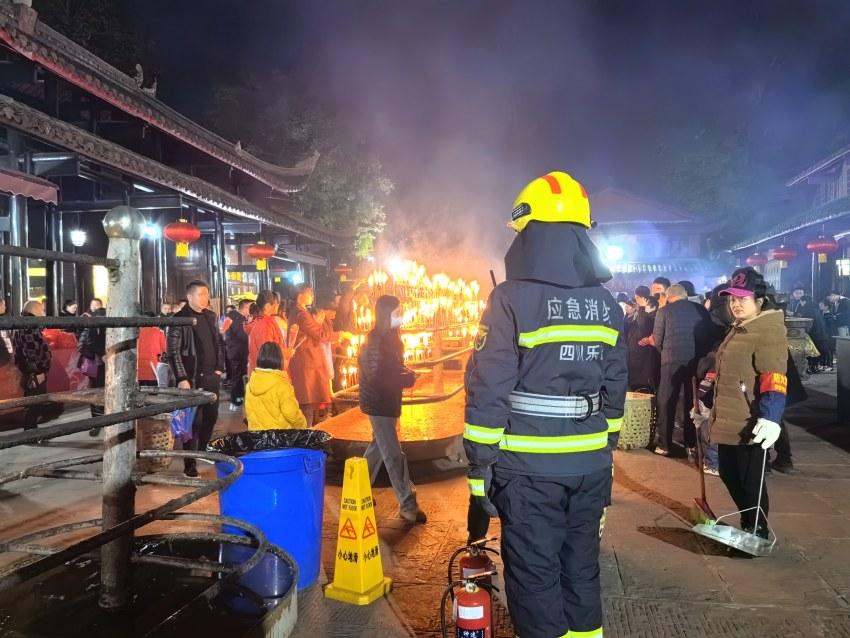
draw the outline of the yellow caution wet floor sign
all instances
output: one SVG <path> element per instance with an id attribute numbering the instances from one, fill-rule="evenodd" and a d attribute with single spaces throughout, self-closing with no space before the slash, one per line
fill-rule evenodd
<path id="1" fill-rule="evenodd" d="M 325 587 L 325 597 L 357 605 L 367 605 L 381 597 L 391 589 L 392 580 L 383 575 L 376 521 L 370 483 L 367 459 L 354 457 L 347 459 L 345 465 L 334 576 L 333 582 Z"/>

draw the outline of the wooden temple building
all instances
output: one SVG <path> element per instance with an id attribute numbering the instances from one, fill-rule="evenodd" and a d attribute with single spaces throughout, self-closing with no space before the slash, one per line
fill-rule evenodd
<path id="1" fill-rule="evenodd" d="M 591 231 L 591 236 L 614 274 L 614 279 L 606 286 L 611 290 L 631 295 L 637 286 L 650 284 L 655 277 L 664 276 L 673 282 L 688 280 L 693 282 L 699 293 L 713 287 L 721 277 L 728 276 L 726 265 L 709 257 L 708 237 L 713 229 L 712 223 L 697 219 L 687 211 L 616 188 L 610 187 L 590 195 L 591 213 L 595 226 Z"/>
<path id="2" fill-rule="evenodd" d="M 767 280 L 780 292 L 790 292 L 794 286 L 803 285 L 818 301 L 834 289 L 846 296 L 850 295 L 850 145 L 817 162 L 788 181 L 786 186 L 791 189 L 791 200 L 803 203 L 794 211 L 780 215 L 775 224 L 735 244 L 731 249 L 740 264 L 748 263 L 762 270 Z"/>
<path id="3" fill-rule="evenodd" d="M 92 255 L 105 255 L 107 243 L 101 223 L 105 210 L 126 203 L 141 210 L 148 222 L 143 248 L 142 310 L 157 311 L 160 304 L 182 298 L 186 282 L 199 278 L 210 282 L 213 309 L 267 285 L 282 288 L 285 284 L 324 277 L 336 247 L 350 243 L 350 235 L 305 220 L 296 209 L 290 196 L 304 188 L 319 158 L 314 154 L 287 168 L 268 163 L 192 121 L 155 98 L 153 92 L 40 21 L 37 12 L 25 4 L 0 0 L 0 242 L 56 250 L 76 249 Z M 75 299 L 84 307 L 91 298 L 105 295 L 104 274 L 95 269 L 6 256 L 0 271 L 0 290 L 14 314 L 28 298 L 48 297 L 50 313 L 59 312 L 58 300 Z M 176 258 L 174 243 L 162 235 L 164 227 L 183 218 L 200 232 L 185 258 Z M 274 248 L 269 269 L 259 273 L 248 250 L 261 239 Z"/>

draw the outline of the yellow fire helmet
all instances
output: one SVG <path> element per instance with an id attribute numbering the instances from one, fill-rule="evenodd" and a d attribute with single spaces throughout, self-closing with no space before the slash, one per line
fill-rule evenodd
<path id="1" fill-rule="evenodd" d="M 530 221 L 551 222 L 570 222 L 579 224 L 587 228 L 591 228 L 590 209 L 587 193 L 582 185 L 565 172 L 555 171 L 533 180 L 519 194 L 514 203 L 511 218 L 508 226 L 518 232 L 522 231 Z"/>

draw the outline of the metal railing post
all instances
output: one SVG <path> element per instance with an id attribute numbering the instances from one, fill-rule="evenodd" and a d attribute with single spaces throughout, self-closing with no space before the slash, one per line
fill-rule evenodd
<path id="1" fill-rule="evenodd" d="M 11 294 L 9 313 L 13 315 L 20 315 L 29 293 L 27 289 L 26 272 L 28 265 L 28 259 L 18 256 L 12 256 L 9 261 L 10 265 L 10 276 L 9 287 Z M 10 239 L 10 246 L 21 246 L 26 245 L 25 221 L 27 213 L 27 205 L 25 197 L 13 195 L 9 199 Z"/>
<path id="2" fill-rule="evenodd" d="M 107 315 L 122 317 L 138 316 L 139 310 L 140 271 L 140 242 L 143 232 L 144 218 L 137 209 L 127 206 L 119 206 L 110 210 L 104 217 L 103 224 L 109 243 L 107 258 L 117 261 L 117 266 L 110 269 Z M 135 515 L 135 487 L 132 476 L 136 458 L 135 422 L 127 421 L 106 427 L 104 431 L 103 480 L 103 500 L 102 517 L 104 531 L 129 520 Z M 130 410 L 137 377 L 137 328 L 122 327 L 106 329 L 105 388 L 105 414 Z M 102 564 L 100 606 L 107 609 L 127 608 L 131 602 L 131 554 L 134 535 L 126 534 L 104 545 L 101 554 Z"/>
<path id="3" fill-rule="evenodd" d="M 444 380 L 443 375 L 444 367 L 443 363 L 439 363 L 433 367 L 433 390 L 434 394 L 439 395 L 444 392 Z M 432 351 L 431 356 L 435 359 L 440 359 L 443 355 L 443 339 L 441 330 L 437 329 L 434 333 L 432 344 Z"/>

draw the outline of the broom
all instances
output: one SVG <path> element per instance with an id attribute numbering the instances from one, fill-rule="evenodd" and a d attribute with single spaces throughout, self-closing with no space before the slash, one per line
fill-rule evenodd
<path id="1" fill-rule="evenodd" d="M 707 502 L 705 480 L 705 475 L 703 469 L 704 458 L 700 428 L 703 424 L 701 421 L 697 428 L 697 443 L 698 471 L 700 479 L 700 497 L 694 498 L 694 506 L 692 509 L 692 514 L 696 524 L 714 524 L 717 518 Z M 700 402 L 697 379 L 693 377 L 692 382 L 694 412 L 697 417 L 701 417 Z"/>

